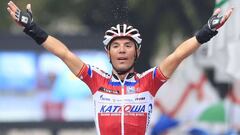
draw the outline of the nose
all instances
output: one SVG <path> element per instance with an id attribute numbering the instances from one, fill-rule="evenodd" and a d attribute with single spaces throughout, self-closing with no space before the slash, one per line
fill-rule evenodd
<path id="1" fill-rule="evenodd" d="M 126 47 L 125 49 L 124 45 L 121 45 L 119 49 L 119 53 L 126 53 Z"/>

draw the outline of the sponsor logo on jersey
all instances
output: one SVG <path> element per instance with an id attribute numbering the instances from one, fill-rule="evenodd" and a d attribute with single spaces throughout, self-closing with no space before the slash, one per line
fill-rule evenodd
<path id="1" fill-rule="evenodd" d="M 147 127 L 149 125 L 152 111 L 153 107 L 152 104 L 149 104 L 148 107 L 148 111 L 147 115 L 148 113 L 147 118 Z"/>
<path id="2" fill-rule="evenodd" d="M 127 99 L 125 99 L 122 101 L 129 102 L 133 102 L 135 100 L 131 99 L 125 98 Z"/>
<path id="3" fill-rule="evenodd" d="M 141 101 L 145 100 L 145 97 L 139 97 L 135 98 L 135 101 Z"/>
<path id="4" fill-rule="evenodd" d="M 127 99 L 129 98 L 123 99 L 114 99 L 113 97 L 112 102 L 115 103 L 119 103 L 124 101 L 127 102 L 134 102 L 134 100 L 132 99 Z"/>
<path id="5" fill-rule="evenodd" d="M 145 112 L 145 105 L 125 105 L 124 107 L 117 105 L 102 105 L 101 110 L 100 108 L 100 113 L 121 113 L 123 108 L 124 112 L 130 112 L 134 113 L 139 112 Z"/>
<path id="6" fill-rule="evenodd" d="M 136 93 L 136 91 L 134 87 L 128 87 L 126 88 L 127 94 L 132 94 Z"/>
<path id="7" fill-rule="evenodd" d="M 101 87 L 97 90 L 104 92 L 112 94 L 120 94 L 119 90 L 112 90 L 102 87 Z"/>
<path id="8" fill-rule="evenodd" d="M 100 100 L 105 101 L 111 101 L 111 99 L 106 97 L 103 96 L 105 95 L 100 95 Z"/>

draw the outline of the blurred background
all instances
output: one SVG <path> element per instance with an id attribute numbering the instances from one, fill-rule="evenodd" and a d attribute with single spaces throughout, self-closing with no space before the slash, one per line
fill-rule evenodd
<path id="1" fill-rule="evenodd" d="M 120 23 L 126 23 L 131 24 L 139 29 L 143 39 L 140 57 L 136 65 L 136 71 L 141 72 L 157 65 L 183 41 L 190 37 L 205 24 L 216 8 L 222 8 L 223 12 L 231 7 L 235 8 L 234 13 L 226 24 L 212 40 L 206 44 L 201 46 L 199 50 L 182 63 L 171 78 L 160 89 L 156 96 L 154 112 L 150 124 L 148 135 L 240 135 L 240 65 L 238 58 L 240 54 L 240 0 L 129 0 L 48 0 L 13 0 L 21 9 L 25 9 L 27 3 L 31 3 L 33 12 L 34 20 L 49 33 L 62 41 L 85 62 L 98 67 L 111 74 L 111 66 L 104 50 L 102 42 L 105 31 L 111 26 Z M 8 0 L 1 0 L 0 5 L 0 135 L 95 135 L 94 116 L 91 94 L 87 86 L 72 74 L 60 59 L 47 52 L 22 32 L 22 28 L 15 25 L 6 11 Z"/>

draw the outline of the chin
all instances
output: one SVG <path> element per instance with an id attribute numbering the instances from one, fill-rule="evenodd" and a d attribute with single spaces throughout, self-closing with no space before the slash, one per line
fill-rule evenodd
<path id="1" fill-rule="evenodd" d="M 125 66 L 123 67 L 118 67 L 116 68 L 118 72 L 119 70 L 120 72 L 128 70 L 130 66 Z"/>
<path id="2" fill-rule="evenodd" d="M 123 63 L 120 64 L 119 62 L 118 64 L 112 65 L 114 68 L 116 70 L 122 72 L 120 71 L 125 71 L 129 69 L 131 66 L 131 64 Z"/>

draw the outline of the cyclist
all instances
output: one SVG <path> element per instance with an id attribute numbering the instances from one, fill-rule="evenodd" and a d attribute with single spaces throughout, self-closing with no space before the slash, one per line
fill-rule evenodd
<path id="1" fill-rule="evenodd" d="M 141 42 L 142 40 L 140 36 L 139 31 L 135 28 L 126 24 L 119 24 L 106 31 L 103 42 L 105 49 L 113 68 L 111 76 L 98 68 L 86 64 L 69 50 L 61 41 L 49 35 L 33 21 L 31 7 L 30 3 L 26 6 L 26 12 L 21 10 L 11 1 L 9 1 L 7 9 L 11 16 L 20 26 L 24 27 L 24 32 L 35 40 L 41 46 L 61 59 L 69 68 L 73 73 L 88 85 L 91 90 L 93 96 L 95 112 L 95 121 L 97 133 L 103 135 L 143 135 L 146 133 L 153 107 L 153 100 L 155 95 L 158 90 L 167 80 L 172 74 L 180 63 L 188 56 L 192 54 L 202 44 L 208 41 L 217 34 L 217 29 L 222 26 L 232 13 L 232 8 L 222 17 L 218 15 L 221 9 L 217 9 L 209 20 L 207 25 L 204 25 L 203 28 L 198 31 L 196 35 L 179 45 L 175 51 L 166 58 L 157 66 L 148 70 L 141 74 L 134 72 L 134 65 L 140 54 Z"/>

